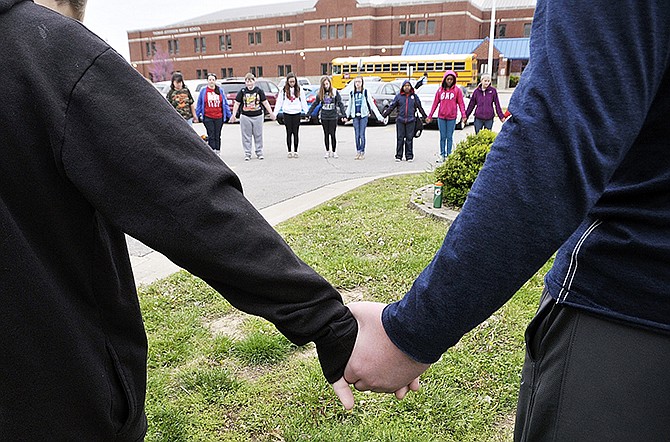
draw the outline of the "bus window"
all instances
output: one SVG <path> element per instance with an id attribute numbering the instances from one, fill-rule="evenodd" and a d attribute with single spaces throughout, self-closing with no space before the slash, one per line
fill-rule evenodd
<path id="1" fill-rule="evenodd" d="M 454 69 L 452 70 L 459 71 L 464 71 L 465 69 L 465 62 L 454 62 Z"/>
<path id="2" fill-rule="evenodd" d="M 445 70 L 444 67 L 444 63 L 442 62 L 436 62 L 435 65 L 435 71 L 441 71 Z"/>
<path id="3" fill-rule="evenodd" d="M 355 73 L 359 72 L 358 71 L 358 66 L 356 65 L 351 65 L 350 68 L 350 72 Z"/>
<path id="4" fill-rule="evenodd" d="M 391 71 L 393 72 L 397 72 L 399 71 L 399 67 L 398 63 L 395 63 L 391 64 Z"/>
<path id="5" fill-rule="evenodd" d="M 345 73 L 349 73 L 350 71 L 350 66 L 348 65 L 343 65 L 342 68 L 342 72 Z"/>
<path id="6" fill-rule="evenodd" d="M 424 72 L 426 69 L 426 63 L 420 62 L 421 63 L 417 63 L 417 70 L 421 72 Z"/>
<path id="7" fill-rule="evenodd" d="M 374 65 L 372 64 L 368 64 L 366 65 L 365 66 L 365 71 L 373 73 L 374 71 Z"/>
<path id="8" fill-rule="evenodd" d="M 407 71 L 407 63 L 400 63 L 399 66 L 399 71 L 404 73 L 405 72 Z"/>
<path id="9" fill-rule="evenodd" d="M 453 63 L 451 62 L 444 62 L 444 70 L 453 70 Z"/>
<path id="10" fill-rule="evenodd" d="M 382 70 L 382 65 L 380 64 L 375 64 L 374 67 L 374 72 L 381 72 Z"/>
<path id="11" fill-rule="evenodd" d="M 389 64 L 383 64 L 382 67 L 382 72 L 391 72 L 391 65 Z"/>
<path id="12" fill-rule="evenodd" d="M 341 67 L 342 66 L 333 64 L 332 67 L 332 72 L 334 75 L 338 75 L 342 73 L 341 71 Z"/>
<path id="13" fill-rule="evenodd" d="M 425 70 L 428 71 L 434 71 L 435 69 L 435 63 L 429 62 L 427 64 L 426 62 Z"/>

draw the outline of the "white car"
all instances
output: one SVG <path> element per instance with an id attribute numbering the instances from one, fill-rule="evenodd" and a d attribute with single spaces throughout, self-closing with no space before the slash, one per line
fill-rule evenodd
<path id="1" fill-rule="evenodd" d="M 430 112 L 436 93 L 440 86 L 439 84 L 435 83 L 429 84 L 422 85 L 419 89 L 415 91 L 421 102 L 422 106 L 427 114 Z M 464 101 L 464 105 L 466 109 L 469 103 L 468 93 L 467 88 L 460 86 L 463 93 Z M 461 122 L 462 118 L 459 108 L 457 119 L 456 129 L 463 129 Z M 438 110 L 437 108 L 432 116 L 433 120 L 428 126 L 437 125 Z M 467 120 L 468 125 L 474 123 L 474 111 Z"/>
<path id="2" fill-rule="evenodd" d="M 151 84 L 165 97 L 170 89 L 171 81 L 167 80 L 169 81 L 161 81 L 153 83 Z"/>

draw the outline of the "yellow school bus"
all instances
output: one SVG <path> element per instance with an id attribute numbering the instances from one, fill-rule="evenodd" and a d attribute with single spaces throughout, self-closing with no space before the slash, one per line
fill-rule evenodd
<path id="1" fill-rule="evenodd" d="M 399 56 L 343 57 L 332 59 L 332 83 L 335 88 L 341 89 L 351 80 L 359 75 L 366 77 L 379 77 L 383 81 L 391 81 L 402 78 L 410 78 L 419 79 L 426 74 L 429 83 L 441 83 L 445 71 L 452 70 L 458 73 L 457 83 L 465 87 L 476 85 L 478 73 L 476 54 L 442 54 L 440 55 Z"/>

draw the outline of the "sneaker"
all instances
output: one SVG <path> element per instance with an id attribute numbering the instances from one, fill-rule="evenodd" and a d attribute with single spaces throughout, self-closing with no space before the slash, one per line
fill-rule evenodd
<path id="1" fill-rule="evenodd" d="M 361 153 L 359 158 L 360 160 L 364 160 L 365 158 L 365 154 L 363 153 Z"/>
<path id="2" fill-rule="evenodd" d="M 287 157 L 289 158 L 293 158 L 293 154 L 290 152 L 289 152 Z"/>
<path id="3" fill-rule="evenodd" d="M 244 161 L 250 161 L 251 157 L 249 156 L 245 156 Z"/>
<path id="4" fill-rule="evenodd" d="M 326 151 L 324 155 L 324 158 L 329 158 L 330 156 L 330 152 L 328 151 Z"/>
<path id="5" fill-rule="evenodd" d="M 264 156 L 261 154 L 262 155 L 257 155 L 257 158 L 260 160 L 264 160 Z"/>
<path id="6" fill-rule="evenodd" d="M 396 162 L 401 162 L 401 159 L 400 158 L 396 158 L 395 161 Z"/>
<path id="7" fill-rule="evenodd" d="M 333 158 L 339 158 L 339 155 L 335 152 L 333 152 L 332 155 Z"/>
<path id="8" fill-rule="evenodd" d="M 293 155 L 293 158 L 298 158 L 299 156 L 297 152 L 296 151 Z"/>
<path id="9" fill-rule="evenodd" d="M 356 154 L 355 159 L 356 160 L 357 160 L 361 159 L 361 155 L 360 152 Z"/>
<path id="10" fill-rule="evenodd" d="M 443 163 L 445 161 L 445 157 L 443 156 L 439 156 L 437 160 L 436 159 L 436 163 Z"/>
<path id="11" fill-rule="evenodd" d="M 413 162 L 413 159 L 408 159 L 407 162 L 411 162 L 409 163 Z"/>

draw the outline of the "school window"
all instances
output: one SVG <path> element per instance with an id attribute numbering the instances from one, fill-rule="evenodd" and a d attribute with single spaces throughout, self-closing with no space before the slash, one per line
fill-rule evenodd
<path id="1" fill-rule="evenodd" d="M 206 41 L 205 37 L 197 37 L 195 38 L 194 39 L 194 50 L 196 53 L 201 52 L 203 53 L 206 52 Z"/>
<path id="2" fill-rule="evenodd" d="M 435 20 L 428 20 L 426 21 L 427 25 L 427 34 L 430 35 L 434 35 L 435 33 Z"/>
<path id="3" fill-rule="evenodd" d="M 408 24 L 408 34 L 411 35 L 416 35 L 416 21 L 409 21 Z"/>
<path id="4" fill-rule="evenodd" d="M 523 33 L 523 37 L 527 38 L 530 37 L 531 29 L 531 23 L 526 23 L 524 24 Z"/>
<path id="5" fill-rule="evenodd" d="M 196 72 L 197 79 L 206 79 L 208 74 L 208 70 L 206 69 L 197 69 Z"/>
<path id="6" fill-rule="evenodd" d="M 329 63 L 321 63 L 321 67 L 320 74 L 323 75 L 328 75 L 330 70 L 331 64 Z"/>
<path id="7" fill-rule="evenodd" d="M 233 68 L 221 68 L 221 78 L 233 77 Z"/>
<path id="8" fill-rule="evenodd" d="M 329 38 L 331 39 L 335 39 L 336 37 L 336 26 L 334 25 L 329 25 Z"/>
<path id="9" fill-rule="evenodd" d="M 399 22 L 400 35 L 407 35 L 407 23 L 406 21 L 403 21 Z"/>
<path id="10" fill-rule="evenodd" d="M 499 24 L 495 26 L 495 36 L 496 38 L 500 38 L 505 37 L 506 33 L 506 24 Z"/>
<path id="11" fill-rule="evenodd" d="M 220 51 L 224 51 L 231 50 L 232 48 L 232 39 L 231 35 L 227 34 L 223 35 L 219 35 L 219 45 Z"/>
<path id="12" fill-rule="evenodd" d="M 278 76 L 283 76 L 288 75 L 288 73 L 292 72 L 292 70 L 291 65 L 278 65 Z"/>
<path id="13" fill-rule="evenodd" d="M 290 34 L 290 30 L 279 30 L 277 31 L 276 32 L 277 42 L 279 43 L 286 42 L 290 42 L 291 40 Z"/>
<path id="14" fill-rule="evenodd" d="M 146 45 L 146 54 L 147 56 L 151 56 L 155 55 L 157 51 L 155 42 L 147 42 Z"/>
<path id="15" fill-rule="evenodd" d="M 337 27 L 337 37 L 338 39 L 342 39 L 345 37 L 344 30 L 344 25 L 342 24 L 338 24 Z"/>
<path id="16" fill-rule="evenodd" d="M 248 71 L 256 77 L 262 77 L 263 75 L 263 67 L 261 66 L 252 66 Z"/>
<path id="17" fill-rule="evenodd" d="M 175 39 L 176 40 L 168 40 L 168 51 L 170 55 L 174 55 L 179 54 L 179 41 Z"/>
<path id="18" fill-rule="evenodd" d="M 353 38 L 353 25 L 351 24 L 345 24 L 345 38 Z"/>
<path id="19" fill-rule="evenodd" d="M 327 26 L 325 25 L 321 25 L 320 28 L 320 39 L 324 40 L 327 39 Z"/>
<path id="20" fill-rule="evenodd" d="M 422 20 L 417 22 L 417 31 L 418 35 L 425 35 L 426 33 L 426 22 Z"/>
<path id="21" fill-rule="evenodd" d="M 248 33 L 248 39 L 249 45 L 254 45 L 254 44 L 258 45 L 262 43 L 261 36 L 261 32 L 252 32 Z"/>

